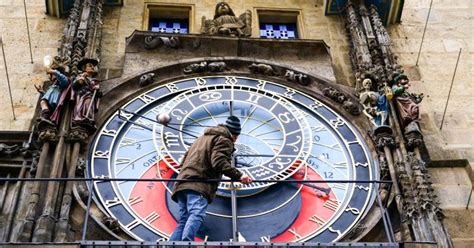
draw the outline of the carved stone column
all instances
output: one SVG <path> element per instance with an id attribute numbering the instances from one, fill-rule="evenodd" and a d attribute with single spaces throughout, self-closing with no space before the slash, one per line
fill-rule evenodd
<path id="1" fill-rule="evenodd" d="M 72 195 L 72 191 L 73 187 L 76 182 L 68 181 L 64 190 L 60 212 L 59 220 L 56 226 L 56 233 L 54 241 L 57 242 L 63 242 L 67 241 L 69 224 L 69 216 L 73 198 Z M 86 144 L 88 137 L 88 130 L 78 127 L 71 131 L 68 140 L 73 142 L 73 146 L 68 173 L 68 178 L 74 178 L 76 174 L 76 171 L 79 159 L 79 155 L 81 144 Z"/>
<path id="2" fill-rule="evenodd" d="M 30 241 L 33 231 L 36 219 L 36 217 L 41 198 L 41 186 L 43 182 L 37 181 L 33 181 L 26 184 L 32 184 L 30 192 L 27 187 L 23 187 L 27 191 L 28 199 L 28 203 L 24 209 L 20 210 L 14 226 L 12 233 L 17 235 L 11 235 L 10 241 L 15 242 L 26 242 Z M 57 141 L 57 134 L 55 129 L 47 129 L 39 133 L 39 141 L 43 143 L 36 170 L 35 178 L 44 178 L 47 165 L 46 164 L 51 144 Z"/>
<path id="3" fill-rule="evenodd" d="M 398 110 L 391 101 L 390 90 L 383 92 L 391 87 L 395 77 L 402 73 L 401 66 L 397 64 L 396 57 L 392 51 L 390 38 L 376 10 L 372 5 L 368 11 L 362 0 L 356 5 L 349 2 L 345 11 L 349 41 L 351 48 L 350 53 L 356 79 L 356 89 L 359 90 L 361 79 L 368 78 L 373 80 L 379 94 L 385 94 L 389 102 L 391 132 L 374 132 L 373 138 L 378 148 L 382 151 L 387 163 L 391 177 L 394 182 L 394 189 L 397 196 L 396 201 L 398 210 L 402 217 L 401 221 L 410 225 L 415 241 L 436 241 L 439 247 L 453 247 L 452 242 L 442 223 L 443 214 L 434 200 L 435 196 L 429 180 L 429 176 L 420 155 L 419 146 L 423 145 L 423 137 L 416 120 L 412 121 L 409 125 L 402 123 L 398 117 Z M 399 147 L 393 147 L 394 139 L 399 143 Z M 402 97 L 411 96 L 415 98 L 416 94 L 406 94 Z M 413 102 L 419 103 L 419 99 Z"/>
<path id="4" fill-rule="evenodd" d="M 49 181 L 47 184 L 47 190 L 44 199 L 43 211 L 36 224 L 32 240 L 34 242 L 46 242 L 51 241 L 56 221 L 55 214 L 55 206 L 58 196 L 60 182 L 54 181 Z M 65 137 L 69 129 L 71 111 L 68 104 L 66 104 L 66 110 L 60 124 L 59 139 L 52 160 L 52 167 L 48 176 L 51 178 L 56 178 L 61 177 L 62 171 L 64 167 L 66 154 L 66 146 Z"/>
<path id="5" fill-rule="evenodd" d="M 70 207 L 72 203 L 71 191 L 73 182 L 62 184 L 58 182 L 51 181 L 47 183 L 45 196 L 40 196 L 41 181 L 33 183 L 30 200 L 25 211 L 16 227 L 15 233 L 19 233 L 19 237 L 14 237 L 13 241 L 51 242 L 54 238 L 58 241 L 66 241 Z M 103 0 L 76 0 L 70 13 L 58 51 L 58 56 L 65 64 L 72 77 L 76 76 L 79 72 L 78 63 L 86 57 L 99 60 L 101 44 L 103 17 Z M 73 177 L 76 169 L 78 155 L 81 147 L 81 143 L 88 139 L 88 134 L 76 129 L 71 136 L 71 104 L 66 103 L 63 109 L 58 131 L 53 126 L 41 131 L 39 137 L 44 142 L 38 165 L 37 177 L 45 177 L 58 178 L 62 176 L 64 167 L 68 168 L 68 177 Z M 62 201 L 61 209 L 57 209 L 58 192 L 65 191 Z M 44 175 L 45 167 L 48 162 L 52 164 L 48 175 Z M 57 144 L 53 154 L 50 150 L 52 140 L 56 140 Z M 36 220 L 38 206 L 42 206 L 42 214 L 36 222 Z M 58 216 L 60 220 L 55 228 Z M 73 144 L 68 143 L 71 140 Z"/>

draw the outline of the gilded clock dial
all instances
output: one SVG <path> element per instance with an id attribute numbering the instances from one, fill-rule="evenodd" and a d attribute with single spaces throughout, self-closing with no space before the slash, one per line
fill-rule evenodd
<path id="1" fill-rule="evenodd" d="M 348 121 L 320 101 L 304 93 L 276 83 L 244 77 L 215 77 L 191 78 L 159 86 L 140 95 L 120 108 L 126 111 L 116 111 L 103 126 L 91 147 L 89 173 L 94 177 L 135 178 L 174 178 L 179 172 L 180 161 L 189 146 L 207 127 L 223 123 L 230 114 L 240 117 L 243 131 L 236 144 L 235 166 L 257 180 L 278 180 L 282 183 L 255 183 L 240 186 L 237 205 L 238 230 L 247 241 L 272 241 L 276 242 L 297 241 L 329 242 L 339 240 L 362 218 L 372 201 L 374 189 L 369 183 L 335 183 L 330 180 L 373 180 L 377 178 L 377 171 L 360 136 Z M 166 240 L 174 229 L 177 217 L 177 206 L 170 198 L 171 183 L 151 182 L 100 181 L 93 184 L 99 201 L 108 214 L 117 218 L 123 229 L 133 237 L 140 240 Z M 232 236 L 231 210 L 229 183 L 220 183 L 217 199 L 210 206 L 200 237 L 209 240 L 229 240 Z M 173 124 L 167 127 L 154 122 L 156 115 L 163 112 L 170 113 Z M 307 184 L 285 183 L 289 179 L 328 180 L 328 182 Z M 321 188 L 329 190 L 329 194 L 323 194 Z"/>

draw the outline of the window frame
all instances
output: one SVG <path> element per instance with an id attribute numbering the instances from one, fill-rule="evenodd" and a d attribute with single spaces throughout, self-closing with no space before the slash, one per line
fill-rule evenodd
<path id="1" fill-rule="evenodd" d="M 194 19 L 195 8 L 194 4 L 177 4 L 165 3 L 145 2 L 144 11 L 144 16 L 143 21 L 142 30 L 151 32 L 153 32 L 149 30 L 150 18 L 153 12 L 165 11 L 181 12 L 182 16 L 187 15 L 188 23 L 188 34 L 195 33 L 195 24 Z M 176 16 L 169 16 L 164 15 L 163 17 L 159 17 L 157 18 L 169 19 L 181 19 Z"/>
<path id="2" fill-rule="evenodd" d="M 258 27 L 252 31 L 252 35 L 255 37 L 261 38 L 260 34 L 261 26 L 262 21 L 266 23 L 276 24 L 280 23 L 284 24 L 295 23 L 296 29 L 296 33 L 297 39 L 305 39 L 304 25 L 304 21 L 302 11 L 301 9 L 285 8 L 273 8 L 259 7 L 255 7 L 254 12 L 256 17 L 255 20 L 254 27 Z M 271 20 L 275 18 L 275 21 Z"/>

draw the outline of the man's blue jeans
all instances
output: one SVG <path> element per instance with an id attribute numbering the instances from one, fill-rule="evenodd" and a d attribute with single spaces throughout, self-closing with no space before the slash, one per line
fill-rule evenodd
<path id="1" fill-rule="evenodd" d="M 180 217 L 176 228 L 170 238 L 170 241 L 194 241 L 194 238 L 200 227 L 203 222 L 208 204 L 207 200 L 204 196 L 197 192 L 188 190 L 177 192 L 177 197 L 179 208 Z"/>

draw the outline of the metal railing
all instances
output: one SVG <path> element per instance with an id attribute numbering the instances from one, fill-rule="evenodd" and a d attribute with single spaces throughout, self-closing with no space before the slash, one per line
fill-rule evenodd
<path id="1" fill-rule="evenodd" d="M 88 193 L 81 239 L 74 242 L 6 242 L 0 241 L 0 246 L 31 245 L 41 245 L 52 246 L 56 245 L 88 247 L 191 247 L 275 247 L 368 247 L 409 247 L 408 244 L 413 244 L 417 247 L 435 247 L 436 243 L 432 242 L 421 242 L 401 243 L 396 241 L 387 208 L 388 201 L 388 197 L 383 201 L 378 193 L 374 192 L 376 198 L 375 200 L 381 212 L 381 216 L 387 240 L 386 242 L 373 242 L 351 243 L 340 242 L 332 243 L 294 242 L 277 243 L 267 242 L 237 242 L 233 241 L 217 242 L 194 242 L 162 241 L 158 242 L 146 241 L 117 241 L 87 240 L 88 222 L 91 215 L 90 211 L 92 200 L 95 196 L 95 192 L 91 184 L 96 181 L 134 181 L 139 182 L 143 181 L 152 182 L 207 182 L 212 183 L 227 182 L 232 183 L 237 182 L 232 180 L 218 180 L 210 179 L 206 180 L 198 179 L 166 179 L 158 178 L 148 179 L 126 178 L 94 178 L 86 177 L 84 178 L 0 178 L 0 183 L 7 182 L 85 182 L 88 186 Z M 392 182 L 383 180 L 304 180 L 289 179 L 285 180 L 253 180 L 253 182 L 262 183 L 282 183 L 289 184 L 294 183 L 307 185 L 321 183 L 362 183 L 375 184 L 375 189 L 379 188 L 381 184 L 387 184 L 388 196 L 391 194 Z M 233 233 L 237 232 L 235 224 L 233 222 Z M 234 217 L 236 208 L 235 205 L 232 209 Z"/>

